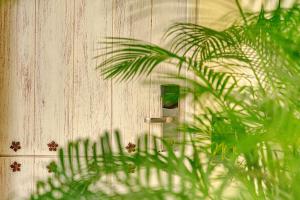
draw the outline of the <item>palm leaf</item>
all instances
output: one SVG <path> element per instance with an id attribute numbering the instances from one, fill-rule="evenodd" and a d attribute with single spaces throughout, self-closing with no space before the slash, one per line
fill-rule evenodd
<path id="1" fill-rule="evenodd" d="M 166 148 L 166 152 L 159 151 L 158 146 L 158 138 L 152 138 L 154 149 L 150 150 L 147 146 L 148 142 L 147 136 L 139 138 L 137 152 L 133 155 L 126 154 L 123 150 L 124 148 L 121 144 L 121 139 L 117 131 L 115 136 L 118 144 L 118 148 L 114 153 L 110 144 L 111 139 L 107 134 L 100 138 L 99 142 L 91 142 L 88 140 L 68 143 L 68 155 L 63 154 L 65 151 L 61 149 L 59 154 L 60 162 L 53 164 L 54 175 L 46 181 L 37 183 L 37 193 L 32 195 L 31 199 L 108 199 L 127 199 L 131 198 L 152 199 L 164 199 L 168 197 L 172 197 L 176 199 L 188 199 L 203 198 L 208 195 L 208 189 L 210 185 L 208 178 L 210 172 L 205 172 L 203 165 L 208 165 L 200 160 L 197 148 L 193 148 L 192 156 L 185 153 L 185 144 L 182 144 L 180 154 L 175 154 L 171 146 L 165 143 Z M 128 192 L 120 192 L 114 187 L 118 187 Z M 84 150 L 83 155 L 77 155 L 81 148 Z M 174 181 L 175 176 L 180 181 L 175 184 Z"/>
<path id="2" fill-rule="evenodd" d="M 156 45 L 143 42 L 136 40 L 129 39 L 125 38 L 110 38 L 103 44 L 107 44 L 106 49 L 110 51 L 98 57 L 104 56 L 109 57 L 104 62 L 100 63 L 98 67 L 101 68 L 102 74 L 107 78 L 114 78 L 118 76 L 122 80 L 133 78 L 135 76 L 144 74 L 149 75 L 153 70 L 156 66 L 164 62 L 169 62 L 173 61 L 177 63 L 185 62 L 185 58 L 177 55 Z"/>
<path id="3" fill-rule="evenodd" d="M 99 56 L 106 58 L 99 66 L 105 78 L 117 78 L 125 80 L 144 74 L 149 74 L 162 63 L 170 63 L 179 68 L 186 67 L 197 77 L 192 79 L 179 75 L 172 74 L 168 77 L 184 82 L 182 97 L 192 95 L 195 104 L 201 106 L 203 114 L 195 113 L 193 123 L 185 122 L 179 127 L 185 134 L 177 152 L 163 139 L 151 138 L 153 148 L 149 149 L 149 138 L 145 136 L 138 139 L 138 148 L 135 154 L 124 153 L 120 136 L 116 132 L 117 147 L 112 148 L 111 139 L 108 133 L 95 142 L 89 140 L 70 142 L 65 151 L 60 149 L 59 162 L 51 164 L 55 174 L 47 180 L 39 182 L 37 190 L 31 199 L 207 199 L 297 199 L 299 195 L 300 159 L 299 141 L 300 86 L 296 83 L 300 80 L 299 63 L 299 41 L 300 13 L 298 4 L 289 9 L 278 8 L 271 12 L 262 11 L 254 14 L 244 13 L 238 3 L 242 20 L 221 31 L 197 25 L 185 23 L 174 24 L 165 35 L 169 42 L 166 48 L 137 40 L 122 38 L 110 38 L 104 43 L 108 52 Z M 253 78 L 248 85 L 240 84 L 239 80 L 248 75 L 243 69 L 251 69 Z M 234 183 L 238 192 L 233 194 L 232 198 L 226 196 L 226 191 Z M 164 143 L 167 151 L 161 152 L 159 143 Z M 207 100 L 211 101 L 209 105 L 205 104 Z M 235 70 L 240 70 L 238 75 Z M 257 83 L 252 82 L 256 79 Z"/>

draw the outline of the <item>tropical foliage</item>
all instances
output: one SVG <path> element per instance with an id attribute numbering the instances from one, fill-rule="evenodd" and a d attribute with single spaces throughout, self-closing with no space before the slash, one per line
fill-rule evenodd
<path id="1" fill-rule="evenodd" d="M 166 34 L 168 44 L 164 47 L 134 39 L 122 38 L 108 38 L 105 43 L 108 52 L 99 56 L 106 56 L 105 61 L 98 66 L 105 78 L 131 79 L 137 76 L 148 75 L 163 63 L 171 64 L 179 70 L 177 74 L 165 74 L 169 78 L 182 82 L 182 99 L 191 94 L 197 111 L 192 122 L 184 122 L 179 127 L 185 135 L 176 152 L 160 138 L 150 138 L 146 136 L 139 138 L 136 152 L 132 154 L 125 153 L 118 132 L 111 136 L 107 133 L 96 142 L 90 140 L 70 142 L 65 150 L 61 149 L 59 155 L 59 162 L 50 164 L 54 174 L 46 181 L 38 182 L 36 193 L 30 199 L 186 199 L 297 199 L 300 195 L 300 75 L 300 5 L 296 4 L 287 9 L 279 6 L 269 13 L 263 9 L 258 13 L 245 13 L 238 4 L 242 18 L 223 30 L 215 30 L 195 24 L 185 23 L 177 23 L 171 26 Z M 189 78 L 179 73 L 187 70 L 193 74 L 193 78 Z M 166 151 L 160 152 L 159 146 L 161 142 L 165 143 Z M 117 143 L 116 147 L 111 145 L 112 136 Z"/>

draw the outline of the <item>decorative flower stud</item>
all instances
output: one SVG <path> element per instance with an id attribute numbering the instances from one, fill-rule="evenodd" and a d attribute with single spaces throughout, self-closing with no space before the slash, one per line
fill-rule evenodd
<path id="1" fill-rule="evenodd" d="M 10 166 L 10 168 L 11 168 L 13 172 L 21 171 L 21 164 L 16 162 L 17 161 L 13 162 Z"/>
<path id="2" fill-rule="evenodd" d="M 45 167 L 47 168 L 49 173 L 55 172 L 57 167 L 56 163 L 54 161 L 52 162 L 48 165 Z"/>
<path id="3" fill-rule="evenodd" d="M 21 150 L 20 142 L 18 142 L 12 141 L 12 143 L 10 147 L 10 149 L 14 150 L 16 153 L 20 148 Z"/>
<path id="4" fill-rule="evenodd" d="M 128 153 L 136 152 L 135 151 L 135 149 L 136 145 L 132 143 L 129 142 L 127 146 L 125 148 L 127 149 Z"/>
<path id="5" fill-rule="evenodd" d="M 51 142 L 47 144 L 47 145 L 49 149 L 49 151 L 56 151 L 58 147 L 58 144 L 54 141 Z"/>
<path id="6" fill-rule="evenodd" d="M 128 173 L 135 173 L 136 166 L 132 164 L 129 164 L 128 167 Z"/>
<path id="7" fill-rule="evenodd" d="M 50 164 L 45 167 L 48 169 L 48 173 L 52 173 L 53 172 Z"/>

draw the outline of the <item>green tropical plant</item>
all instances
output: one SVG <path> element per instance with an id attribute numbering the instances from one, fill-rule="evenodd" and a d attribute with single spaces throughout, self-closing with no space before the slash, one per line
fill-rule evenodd
<path id="1" fill-rule="evenodd" d="M 98 66 L 105 77 L 126 80 L 143 75 L 148 75 L 162 63 L 168 63 L 178 68 L 178 74 L 166 74 L 166 77 L 184 82 L 181 88 L 182 99 L 191 94 L 196 108 L 201 108 L 201 113 L 195 113 L 193 122 L 183 122 L 179 127 L 184 134 L 183 140 L 179 145 L 178 151 L 174 151 L 170 145 L 161 138 L 143 136 L 138 140 L 137 151 L 133 154 L 124 153 L 119 134 L 114 135 L 117 147 L 111 145 L 111 136 L 107 133 L 94 143 L 89 140 L 70 142 L 66 149 L 59 152 L 59 162 L 50 165 L 54 174 L 46 181 L 42 181 L 37 184 L 37 191 L 30 199 L 238 199 L 297 199 L 300 195 L 300 94 L 300 5 L 296 3 L 290 8 L 282 8 L 280 3 L 275 10 L 268 12 L 263 9 L 258 13 L 245 13 L 236 1 L 242 18 L 223 30 L 219 31 L 198 25 L 187 23 L 177 23 L 171 26 L 166 35 L 168 43 L 165 48 L 138 40 L 125 38 L 109 38 L 105 43 L 109 51 L 99 56 L 106 56 L 105 61 Z M 180 73 L 184 68 L 194 74 L 194 78 L 188 78 Z M 159 143 L 164 143 L 166 147 L 165 153 L 158 150 Z"/>

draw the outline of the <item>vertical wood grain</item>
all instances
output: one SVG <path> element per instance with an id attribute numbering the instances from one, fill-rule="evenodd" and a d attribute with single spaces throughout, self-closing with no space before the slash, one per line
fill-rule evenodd
<path id="1" fill-rule="evenodd" d="M 136 136 L 150 131 L 150 125 L 144 123 L 144 117 L 161 117 L 160 89 L 158 84 L 144 84 L 145 78 L 119 83 L 104 80 L 95 69 L 96 65 L 102 60 L 92 58 L 99 54 L 97 42 L 107 36 L 136 38 L 161 44 L 160 38 L 166 29 L 172 22 L 186 19 L 186 0 L 173 0 L 166 3 L 158 0 L 93 0 L 18 0 L 14 5 L 12 0 L 7 5 L 0 7 L 0 93 L 1 97 L 0 108 L 0 137 L 1 141 L 0 154 L 16 154 L 9 149 L 10 140 L 21 140 L 22 149 L 19 154 L 35 154 L 37 157 L 17 157 L 23 164 L 21 173 L 10 173 L 9 164 L 16 158 L 0 158 L 0 191 L 6 199 L 14 199 L 13 195 L 14 191 L 18 191 L 18 195 L 28 195 L 36 181 L 48 175 L 46 167 L 50 158 L 38 158 L 39 155 L 57 155 L 49 151 L 46 144 L 54 140 L 61 146 L 65 145 L 67 141 L 80 137 L 97 137 L 105 130 L 118 129 L 122 132 L 124 146 L 131 142 L 136 143 Z M 161 129 L 151 124 L 151 134 L 161 134 Z M 167 72 L 163 67 L 160 72 Z"/>
<path id="2" fill-rule="evenodd" d="M 166 45 L 162 39 L 163 36 L 167 29 L 176 22 L 187 22 L 187 4 L 186 0 L 174 0 L 170 1 L 162 2 L 158 0 L 153 0 L 152 11 L 152 42 L 161 45 Z M 163 75 L 167 73 L 176 73 L 177 69 L 173 66 L 162 64 L 155 71 L 151 77 L 152 82 L 151 84 L 150 97 L 151 101 L 150 108 L 150 117 L 162 117 L 162 112 L 160 84 L 169 83 L 174 83 L 174 79 L 171 82 L 166 79 L 161 77 Z M 151 135 L 161 137 L 163 137 L 162 128 L 162 124 L 151 124 L 150 129 Z M 180 117 L 179 115 L 180 120 L 184 120 L 184 103 L 185 102 L 181 101 L 179 107 Z"/>
<path id="3" fill-rule="evenodd" d="M 53 140 L 60 145 L 64 145 L 68 140 L 72 139 L 72 124 L 73 90 L 73 64 L 74 54 L 73 49 L 74 27 L 74 0 L 53 0 L 49 1 L 36 1 L 37 5 L 36 14 L 37 18 L 36 31 L 36 66 L 35 79 L 36 79 L 35 90 L 35 154 L 51 154 L 48 149 L 47 144 Z"/>
<path id="4" fill-rule="evenodd" d="M 129 142 L 136 143 L 137 136 L 149 132 L 149 124 L 144 123 L 144 118 L 149 116 L 149 84 L 145 84 L 145 77 L 140 79 L 136 79 L 124 82 L 113 82 L 112 95 L 112 125 L 113 129 L 118 129 L 122 133 L 123 143 L 126 146 Z M 127 37 L 149 41 L 151 32 L 151 3 L 149 6 L 149 1 L 141 0 L 124 1 L 122 0 L 113 0 L 113 37 Z M 143 9 L 143 12 L 138 12 Z"/>
<path id="5" fill-rule="evenodd" d="M 45 156 L 41 157 L 35 157 L 33 163 L 34 171 L 32 176 L 33 184 L 33 192 L 37 192 L 37 185 L 36 185 L 38 181 L 46 181 L 48 177 L 53 175 L 53 173 L 47 168 L 52 161 L 58 162 L 58 157 L 54 156 Z"/>
<path id="6" fill-rule="evenodd" d="M 96 70 L 96 65 L 104 59 L 94 59 L 100 53 L 99 48 L 104 48 L 104 46 L 99 44 L 100 41 L 104 41 L 106 36 L 111 36 L 112 23 L 111 25 L 112 12 L 111 8 L 112 4 L 112 0 L 99 1 L 77 0 L 75 2 L 75 19 L 74 58 L 74 101 L 72 117 L 73 115 L 73 133 L 74 139 L 80 137 L 87 137 L 98 138 L 100 134 L 107 130 L 111 129 L 111 80 L 104 80 L 100 75 L 99 70 Z"/>
<path id="7" fill-rule="evenodd" d="M 35 56 L 34 48 L 35 36 L 35 4 L 34 0 L 25 1 L 8 1 L 2 4 L 0 8 L 0 93 L 0 139 L 1 143 L 0 148 L 0 154 L 32 154 L 33 150 L 34 124 L 34 74 L 35 64 L 34 60 Z M 12 141 L 20 141 L 22 149 L 17 152 L 12 151 L 9 147 L 10 147 Z"/>
<path id="8" fill-rule="evenodd" d="M 34 75 L 35 64 L 34 60 L 35 56 L 34 48 L 35 36 L 35 0 L 21 1 L 16 1 L 12 0 L 1 3 L 0 10 L 0 102 L 0 155 L 13 156 L 24 154 L 33 154 L 34 122 Z M 18 157 L 0 157 L 0 199 L 6 200 L 23 199 L 32 191 L 32 187 L 33 159 Z M 21 144 L 21 149 L 16 152 L 9 148 L 12 141 L 19 141 Z M 15 161 L 21 164 L 21 172 L 12 172 L 10 166 Z"/>
<path id="9" fill-rule="evenodd" d="M 200 1 L 198 0 L 187 0 L 187 22 L 189 23 L 198 24 L 199 18 L 198 20 L 199 10 Z M 188 123 L 193 123 L 194 119 L 195 109 L 195 102 L 193 101 L 193 97 L 190 95 L 188 95 L 185 100 L 184 103 L 184 108 L 185 121 Z M 192 79 L 196 79 L 195 74 L 188 70 L 186 70 L 186 77 Z M 187 87 L 187 82 L 186 85 Z"/>
<path id="10" fill-rule="evenodd" d="M 0 195 L 1 200 L 17 200 L 28 199 L 29 195 L 32 193 L 33 189 L 33 157 L 28 157 L 24 158 L 20 157 L 7 157 L 3 158 L 4 157 L 0 158 L 0 191 L 1 197 Z M 21 164 L 21 171 L 13 172 L 10 166 L 15 161 Z"/>

